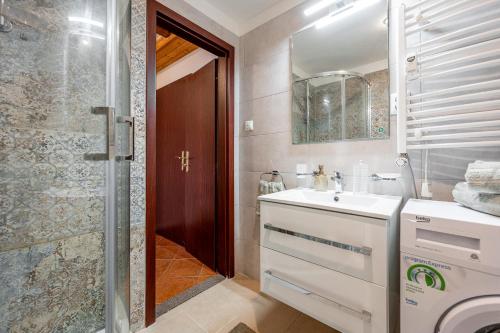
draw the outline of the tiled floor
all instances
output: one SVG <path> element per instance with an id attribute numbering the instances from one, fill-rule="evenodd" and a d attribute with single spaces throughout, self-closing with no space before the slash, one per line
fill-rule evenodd
<path id="1" fill-rule="evenodd" d="M 161 304 L 170 298 L 179 294 L 210 277 L 217 274 L 202 263 L 185 250 L 185 248 L 157 234 L 156 239 L 156 304 Z"/>
<path id="2" fill-rule="evenodd" d="M 319 322 L 271 298 L 258 293 L 258 283 L 242 276 L 238 276 L 233 279 L 224 281 L 198 295 L 158 318 L 156 323 L 139 333 L 227 333 L 239 323 L 243 322 L 258 333 L 340 333 Z"/>

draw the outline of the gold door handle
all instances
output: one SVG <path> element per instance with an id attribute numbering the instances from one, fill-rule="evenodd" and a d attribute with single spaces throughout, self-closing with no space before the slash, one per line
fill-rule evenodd
<path id="1" fill-rule="evenodd" d="M 190 165 L 190 155 L 189 151 L 186 151 L 185 154 L 185 158 L 184 163 L 185 161 L 184 165 L 186 173 L 190 172 L 189 171 Z"/>
<path id="2" fill-rule="evenodd" d="M 183 152 L 182 150 L 181 155 L 182 156 L 177 156 L 175 157 L 181 161 L 181 171 L 184 171 L 186 155 L 184 150 Z"/>

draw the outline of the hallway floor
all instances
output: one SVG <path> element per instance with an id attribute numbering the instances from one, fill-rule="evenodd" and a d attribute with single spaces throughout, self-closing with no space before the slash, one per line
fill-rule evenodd
<path id="1" fill-rule="evenodd" d="M 156 304 L 160 304 L 171 298 L 204 281 L 210 277 L 217 274 L 185 250 L 185 248 L 159 235 L 156 235 Z"/>
<path id="2" fill-rule="evenodd" d="M 258 293 L 258 283 L 243 276 L 238 276 L 233 279 L 224 281 L 198 295 L 158 318 L 156 323 L 148 328 L 139 332 L 142 333 L 226 333 L 230 331 L 241 321 L 258 333 L 340 333 L 335 330 L 271 298 Z"/>

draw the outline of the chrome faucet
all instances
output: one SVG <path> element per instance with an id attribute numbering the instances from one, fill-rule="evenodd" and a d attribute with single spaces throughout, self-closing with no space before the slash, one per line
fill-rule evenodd
<path id="1" fill-rule="evenodd" d="M 337 171 L 335 171 L 333 176 L 331 178 L 334 182 L 334 190 L 335 194 L 339 194 L 343 192 L 343 177 L 341 173 Z"/>

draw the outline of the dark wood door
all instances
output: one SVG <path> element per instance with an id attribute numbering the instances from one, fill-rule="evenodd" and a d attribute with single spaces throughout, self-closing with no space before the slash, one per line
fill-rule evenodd
<path id="1" fill-rule="evenodd" d="M 157 229 L 157 233 L 185 246 L 187 251 L 215 271 L 215 234 L 216 152 L 215 148 L 216 132 L 216 59 L 196 72 L 164 87 L 157 91 Z M 181 163 L 178 158 L 183 150 L 189 153 L 189 169 L 181 170 Z"/>
<path id="2" fill-rule="evenodd" d="M 190 168 L 186 176 L 185 206 L 186 210 L 186 249 L 205 264 L 215 270 L 215 179 L 216 175 L 215 156 L 216 88 L 216 61 L 214 60 L 192 75 L 189 82 L 189 88 L 191 97 L 186 114 L 186 148 L 190 155 Z"/>
<path id="3" fill-rule="evenodd" d="M 185 245 L 185 172 L 181 170 L 181 161 L 177 158 L 181 156 L 181 151 L 185 150 L 185 126 L 187 103 L 189 99 L 187 95 L 190 80 L 189 75 L 156 91 L 157 115 L 157 137 L 156 141 L 157 171 L 157 215 L 156 232 L 161 235 L 181 245 Z"/>

